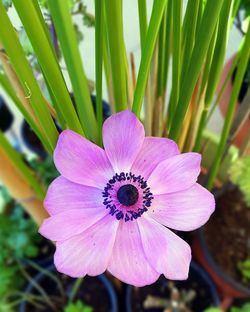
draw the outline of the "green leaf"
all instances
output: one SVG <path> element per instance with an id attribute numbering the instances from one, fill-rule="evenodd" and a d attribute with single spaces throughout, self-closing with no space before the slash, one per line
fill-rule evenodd
<path id="1" fill-rule="evenodd" d="M 71 81 L 78 115 L 85 134 L 89 138 L 96 142 L 97 138 L 97 124 L 94 113 L 93 107 L 90 96 L 88 85 L 78 47 L 78 43 L 67 2 L 58 0 L 48 0 L 49 8 L 56 30 L 64 57 L 65 61 Z"/>
<path id="2" fill-rule="evenodd" d="M 116 110 L 118 111 L 126 109 L 128 104 L 127 95 L 127 73 L 126 62 L 125 58 L 126 54 L 123 35 L 122 12 L 122 0 L 110 0 L 108 1 L 104 1 L 105 7 L 105 14 L 106 16 L 105 21 L 106 25 L 109 48 L 109 55 L 111 67 L 112 78 L 114 97 Z"/>
<path id="3" fill-rule="evenodd" d="M 92 307 L 87 305 L 81 301 L 79 300 L 75 303 L 70 303 L 64 308 L 64 312 L 92 312 L 94 311 Z"/>
<path id="4" fill-rule="evenodd" d="M 179 137 L 182 126 L 189 104 L 190 100 L 198 78 L 202 68 L 203 62 L 209 46 L 219 15 L 223 2 L 223 0 L 218 0 L 216 1 L 207 1 L 204 12 L 198 32 L 188 67 L 183 80 L 180 91 L 180 95 L 173 120 L 169 135 L 173 140 L 177 141 Z"/>
<path id="5" fill-rule="evenodd" d="M 228 108 L 225 119 L 219 144 L 215 154 L 214 161 L 209 174 L 207 185 L 208 189 L 211 189 L 213 185 L 213 182 L 217 174 L 223 156 L 224 150 L 230 131 L 231 126 L 233 121 L 234 113 L 236 108 L 238 96 L 239 94 L 243 79 L 247 66 L 250 55 L 250 25 L 248 31 L 244 39 L 244 44 L 240 52 L 240 57 L 237 70 L 236 75 L 233 86 L 231 96 L 229 101 Z"/>
<path id="6" fill-rule="evenodd" d="M 47 27 L 42 17 L 42 15 L 36 1 L 32 0 L 13 0 L 14 5 L 21 20 L 32 45 L 40 65 L 48 83 L 55 96 L 56 100 L 60 105 L 55 106 L 56 109 L 60 109 L 63 116 L 66 122 L 71 129 L 81 134 L 84 134 L 82 128 L 74 108 L 66 85 L 58 63 L 56 57 L 55 51 L 53 50 Z M 29 10 L 26 9 L 28 5 Z"/>
<path id="7" fill-rule="evenodd" d="M 6 12 L 1 1 L 0 2 L 0 26 L 1 30 L 0 35 L 0 39 L 7 53 L 19 79 L 21 83 L 24 90 L 26 90 L 27 96 L 38 119 L 40 126 L 43 130 L 43 133 L 47 141 L 43 141 L 44 144 L 50 152 L 52 152 L 56 144 L 58 133 L 52 118 L 49 112 L 43 96 L 38 85 L 36 80 L 33 74 L 32 69 L 28 62 L 26 58 L 23 50 L 18 40 L 16 32 L 12 25 Z M 32 29 L 31 25 L 28 26 Z"/>
<path id="8" fill-rule="evenodd" d="M 155 1 L 153 7 L 147 33 L 143 47 L 139 71 L 137 81 L 134 97 L 132 109 L 135 114 L 140 118 L 140 113 L 145 90 L 148 78 L 149 68 L 150 70 L 150 65 L 157 38 L 160 25 L 164 13 L 165 7 L 166 9 L 167 0 L 163 0 L 161 1 Z"/>

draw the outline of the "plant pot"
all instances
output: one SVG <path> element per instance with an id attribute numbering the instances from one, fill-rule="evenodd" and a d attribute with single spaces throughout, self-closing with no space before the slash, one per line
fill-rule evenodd
<path id="1" fill-rule="evenodd" d="M 250 296 L 250 289 L 243 286 L 235 281 L 229 276 L 225 274 L 215 261 L 208 248 L 204 235 L 204 228 L 198 230 L 193 240 L 192 244 L 192 248 L 194 257 L 205 269 L 210 275 L 217 287 L 220 293 L 223 298 L 242 298 Z"/>
<path id="2" fill-rule="evenodd" d="M 116 294 L 111 283 L 104 274 L 94 277 L 85 277 L 80 288 L 76 299 L 82 300 L 84 303 L 93 307 L 95 312 L 116 312 L 118 311 Z M 42 271 L 35 276 L 33 280 L 41 286 L 43 286 L 48 294 L 53 296 L 53 293 L 56 289 L 56 283 L 49 279 Z M 68 294 L 73 285 L 74 279 L 67 277 L 64 275 L 57 272 L 53 264 L 48 266 L 46 270 L 54 274 L 58 274 L 65 286 L 66 294 Z M 25 301 L 23 301 L 19 307 L 19 312 L 36 312 L 35 308 Z M 33 283 L 29 283 L 24 292 L 26 295 L 36 293 Z M 52 311 L 48 307 L 44 307 L 44 310 L 40 311 L 48 312 Z"/>
<path id="3" fill-rule="evenodd" d="M 0 96 L 0 129 L 3 133 L 4 132 L 8 131 L 11 127 L 13 123 L 14 119 L 13 115 L 9 109 L 1 95 Z"/>
<path id="4" fill-rule="evenodd" d="M 185 281 L 176 281 L 175 284 L 176 287 L 181 290 L 185 290 L 194 289 L 197 294 L 191 304 L 190 302 L 190 307 L 193 312 L 200 312 L 211 306 L 219 306 L 220 302 L 218 294 L 216 289 L 212 281 L 208 275 L 199 265 L 192 261 L 190 269 L 189 278 Z M 161 298 L 165 300 L 169 298 L 169 292 L 168 285 L 172 282 L 161 276 L 155 284 L 147 286 L 140 288 L 136 288 L 129 285 L 127 287 L 125 295 L 125 304 L 127 312 L 141 312 L 145 311 L 152 312 L 161 312 L 165 309 L 158 307 L 160 308 L 152 308 L 146 309 L 143 307 L 143 303 L 148 296 L 149 295 Z"/>
<path id="5" fill-rule="evenodd" d="M 232 79 L 229 79 L 229 80 L 222 95 L 221 99 L 219 103 L 219 107 L 222 114 L 224 116 L 226 115 L 227 109 L 231 95 L 232 91 L 233 84 Z M 248 118 L 242 127 L 238 134 L 233 141 L 234 144 L 238 147 L 240 147 L 243 143 L 246 136 L 249 133 L 250 129 L 250 118 Z M 217 90 L 219 91 L 223 85 L 226 78 L 230 69 L 235 58 L 234 54 L 227 62 L 224 67 L 221 77 Z M 239 100 L 243 100 L 245 90 L 242 89 L 245 88 L 243 89 L 247 88 L 243 85 L 241 90 L 240 93 Z M 239 107 L 240 103 L 240 102 L 237 103 L 236 114 Z"/>
<path id="6" fill-rule="evenodd" d="M 250 290 L 249 283 L 244 283 L 237 264 L 249 258 L 249 246 L 248 246 L 250 231 L 249 226 L 250 212 L 245 203 L 242 195 L 238 189 L 231 185 L 226 189 L 219 190 L 215 193 L 217 205 L 216 210 L 206 225 L 195 233 L 193 241 L 193 253 L 195 258 L 207 271 L 211 276 L 215 283 L 222 297 L 241 298 L 250 296 Z"/>

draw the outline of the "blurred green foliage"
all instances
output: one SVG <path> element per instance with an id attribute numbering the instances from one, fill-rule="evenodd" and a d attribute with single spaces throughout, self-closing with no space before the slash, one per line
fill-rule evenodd
<path id="1" fill-rule="evenodd" d="M 83 301 L 78 300 L 76 303 L 70 303 L 64 308 L 64 312 L 92 312 L 94 311 L 92 307 L 87 305 L 82 302 Z"/>
<path id="2" fill-rule="evenodd" d="M 237 159 L 231 166 L 229 170 L 229 177 L 232 182 L 239 187 L 240 191 L 244 194 L 244 199 L 248 207 L 250 207 L 250 156 L 245 157 Z"/>
<path id="3" fill-rule="evenodd" d="M 29 164 L 32 169 L 33 169 L 37 176 L 45 186 L 48 186 L 55 178 L 59 176 L 59 174 L 54 164 L 53 159 L 53 158 L 49 156 L 44 160 L 39 160 L 38 158 L 34 158 L 30 160 L 29 159 Z"/>
<path id="4" fill-rule="evenodd" d="M 245 304 L 241 307 L 232 307 L 230 310 L 230 312 L 250 312 L 250 303 L 247 303 Z"/>
<path id="5" fill-rule="evenodd" d="M 242 275 L 244 283 L 245 282 L 246 282 L 250 281 L 250 259 L 246 259 L 245 261 L 241 262 L 238 264 L 238 268 Z"/>

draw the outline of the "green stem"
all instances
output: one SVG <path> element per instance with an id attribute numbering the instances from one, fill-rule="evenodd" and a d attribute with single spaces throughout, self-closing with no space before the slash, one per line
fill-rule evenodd
<path id="1" fill-rule="evenodd" d="M 95 57 L 96 79 L 96 103 L 97 121 L 99 133 L 99 144 L 102 145 L 102 127 L 103 119 L 102 96 L 102 72 L 103 58 L 103 54 L 104 42 L 103 44 L 104 37 L 103 24 L 104 26 L 103 15 L 103 9 L 104 9 L 102 0 L 95 0 Z"/>
<path id="2" fill-rule="evenodd" d="M 64 58 L 68 71 L 72 85 L 76 107 L 81 125 L 87 138 L 96 141 L 97 139 L 97 124 L 91 100 L 87 81 L 78 46 L 77 40 L 70 12 L 69 6 L 67 1 L 55 0 L 49 0 L 48 2 L 51 15 L 53 20 Z"/>
<path id="3" fill-rule="evenodd" d="M 82 128 L 74 108 L 65 82 L 58 63 L 55 57 L 55 52 L 52 48 L 51 42 L 48 39 L 47 33 L 43 30 L 46 26 L 43 25 L 44 21 L 39 16 L 41 15 L 36 11 L 40 8 L 34 5 L 32 0 L 13 0 L 13 2 L 21 20 L 38 59 L 40 65 L 48 83 L 57 101 L 60 105 L 55 106 L 55 108 L 60 108 L 62 114 L 66 122 L 71 129 L 81 134 L 83 134 Z M 49 132 L 48 129 L 45 131 Z"/>
<path id="4" fill-rule="evenodd" d="M 113 88 L 114 94 L 115 106 L 117 111 L 123 110 L 127 108 L 127 73 L 125 57 L 126 54 L 125 49 L 123 34 L 122 13 L 122 0 L 110 0 L 108 1 L 104 1 L 105 5 L 105 10 L 106 18 L 105 20 L 107 28 L 107 33 L 109 45 L 109 52 L 111 68 Z"/>
<path id="5" fill-rule="evenodd" d="M 12 25 L 8 16 L 3 6 L 2 1 L 0 1 L 0 39 L 12 64 L 21 83 L 23 88 L 23 90 L 27 90 L 27 95 L 38 120 L 46 138 L 46 142 L 43 142 L 45 146 L 49 146 L 49 151 L 52 153 L 55 147 L 57 141 L 58 133 L 52 118 L 49 112 L 43 96 L 38 85 L 36 80 L 33 74 L 32 69 L 26 58 L 23 50 L 18 40 L 16 32 Z M 29 25 L 29 28 L 35 28 L 36 31 L 36 26 Z M 25 4 L 25 10 L 28 11 Z M 35 37 L 41 36 L 37 36 L 37 31 Z"/>
<path id="6" fill-rule="evenodd" d="M 82 278 L 78 278 L 73 285 L 72 289 L 69 295 L 69 302 L 73 302 L 76 295 L 84 279 Z"/>
<path id="7" fill-rule="evenodd" d="M 182 21 L 182 0 L 173 0 L 173 5 L 172 3 L 173 9 L 173 34 L 174 34 L 172 38 L 172 87 L 170 100 L 169 105 L 169 110 L 170 116 L 173 116 L 175 112 L 179 96 L 180 88 L 180 83 L 181 61 L 181 45 L 182 37 L 181 39 L 182 33 L 181 25 Z M 171 124 L 171 117 L 169 119 L 169 123 Z"/>
<path id="8" fill-rule="evenodd" d="M 148 29 L 146 37 L 142 51 L 142 55 L 141 60 L 138 76 L 137 83 L 135 91 L 133 104 L 132 109 L 135 114 L 140 118 L 140 113 L 145 90 L 147 82 L 150 66 L 151 61 L 153 54 L 158 33 L 163 15 L 167 2 L 167 0 L 163 0 L 161 1 L 155 1 L 153 7 Z"/>
<path id="9" fill-rule="evenodd" d="M 141 51 L 143 48 L 146 37 L 147 29 L 147 7 L 146 0 L 137 0 L 138 6 L 139 19 L 140 33 L 140 37 Z"/>
<path id="10" fill-rule="evenodd" d="M 195 43 L 190 60 L 189 65 L 182 83 L 180 94 L 175 113 L 171 127 L 169 136 L 174 140 L 178 140 L 182 126 L 190 101 L 193 92 L 203 64 L 204 58 L 206 54 L 214 31 L 220 12 L 224 0 L 218 0 L 216 1 L 207 1 L 206 5 Z"/>

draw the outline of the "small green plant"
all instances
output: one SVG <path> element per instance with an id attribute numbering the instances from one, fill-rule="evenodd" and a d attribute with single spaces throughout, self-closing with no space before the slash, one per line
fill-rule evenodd
<path id="1" fill-rule="evenodd" d="M 2 264 L 15 262 L 16 258 L 19 260 L 26 257 L 36 257 L 38 254 L 38 249 L 37 244 L 41 238 L 37 234 L 37 228 L 34 222 L 30 218 L 26 217 L 22 208 L 18 205 L 14 207 L 11 215 L 1 214 L 0 221 L 0 251 L 1 249 L 0 257 L 0 265 Z"/>
<path id="2" fill-rule="evenodd" d="M 232 307 L 230 310 L 230 312 L 250 312 L 250 303 L 247 303 L 245 304 L 241 307 Z"/>
<path id="3" fill-rule="evenodd" d="M 212 307 L 208 308 L 202 312 L 221 312 L 223 311 L 219 308 L 215 307 Z"/>
<path id="4" fill-rule="evenodd" d="M 230 179 L 234 184 L 238 186 L 241 191 L 244 195 L 244 199 L 248 207 L 249 206 L 250 208 L 250 155 L 246 157 L 237 159 L 232 165 L 229 171 L 229 175 Z"/>
<path id="5" fill-rule="evenodd" d="M 250 280 L 250 259 L 247 259 L 243 261 L 238 264 L 238 268 L 241 274 L 242 274 L 243 280 L 245 282 L 249 282 Z"/>
<path id="6" fill-rule="evenodd" d="M 45 160 L 40 160 L 36 158 L 33 158 L 33 159 L 29 161 L 29 163 L 31 167 L 36 173 L 38 177 L 45 186 L 48 186 L 59 174 L 53 162 L 53 161 L 52 157 L 48 156 Z"/>
<path id="7" fill-rule="evenodd" d="M 79 300 L 78 300 L 74 303 L 70 303 L 64 308 L 64 312 L 93 312 L 93 308 L 92 307 L 87 305 L 81 301 Z"/>

